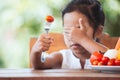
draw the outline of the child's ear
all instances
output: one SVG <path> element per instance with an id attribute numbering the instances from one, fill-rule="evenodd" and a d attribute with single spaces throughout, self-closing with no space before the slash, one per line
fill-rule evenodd
<path id="1" fill-rule="evenodd" d="M 100 38 L 100 37 L 102 34 L 103 30 L 103 26 L 101 25 L 99 25 L 99 26 L 95 33 L 95 38 Z"/>

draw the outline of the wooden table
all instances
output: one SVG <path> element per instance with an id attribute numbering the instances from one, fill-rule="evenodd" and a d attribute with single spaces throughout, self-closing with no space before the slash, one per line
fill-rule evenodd
<path id="1" fill-rule="evenodd" d="M 0 80 L 120 80 L 120 73 L 112 74 L 114 73 L 101 73 L 100 71 L 86 70 L 77 70 L 73 69 L 75 70 L 59 69 L 55 69 L 41 70 L 25 69 L 0 69 Z"/>

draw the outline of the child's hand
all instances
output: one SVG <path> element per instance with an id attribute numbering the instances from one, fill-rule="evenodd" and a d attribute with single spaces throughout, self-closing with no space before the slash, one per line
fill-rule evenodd
<path id="1" fill-rule="evenodd" d="M 66 36 L 68 40 L 72 41 L 74 43 L 78 43 L 84 41 L 84 39 L 88 37 L 87 34 L 86 27 L 83 20 L 80 18 L 79 21 L 79 26 L 75 27 L 77 26 L 71 27 L 65 27 L 64 30 L 65 36 Z"/>
<path id="2" fill-rule="evenodd" d="M 46 51 L 49 49 L 50 45 L 53 41 L 53 40 L 49 35 L 43 34 L 38 38 L 38 39 L 36 43 L 35 44 L 37 51 L 41 52 Z"/>

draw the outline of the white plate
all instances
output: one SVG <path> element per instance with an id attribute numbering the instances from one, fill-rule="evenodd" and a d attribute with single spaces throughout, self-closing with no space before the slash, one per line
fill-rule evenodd
<path id="1" fill-rule="evenodd" d="M 120 73 L 120 66 L 92 66 L 90 67 L 94 70 L 98 70 L 102 72 L 117 73 Z"/>

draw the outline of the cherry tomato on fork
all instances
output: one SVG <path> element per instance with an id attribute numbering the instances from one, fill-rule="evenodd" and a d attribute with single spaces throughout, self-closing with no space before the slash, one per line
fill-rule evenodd
<path id="1" fill-rule="evenodd" d="M 54 20 L 55 19 L 51 16 L 50 15 L 46 16 L 46 21 L 49 22 L 53 22 Z"/>

